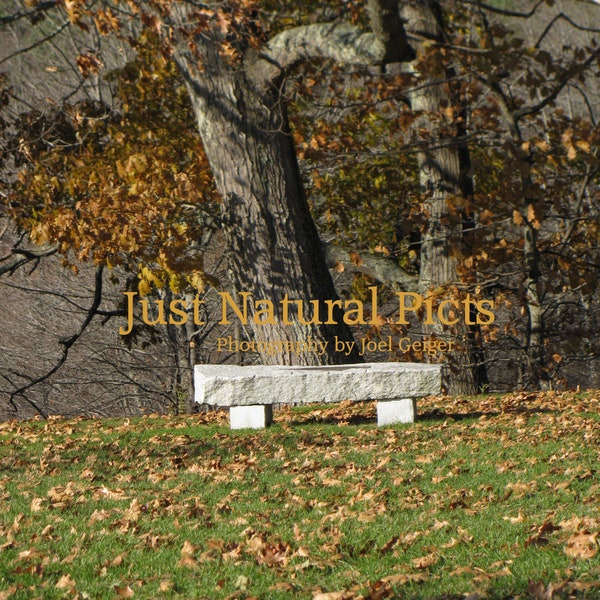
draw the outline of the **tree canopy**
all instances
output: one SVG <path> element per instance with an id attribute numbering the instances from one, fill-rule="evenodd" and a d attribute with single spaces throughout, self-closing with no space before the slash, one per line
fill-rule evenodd
<path id="1" fill-rule="evenodd" d="M 449 391 L 466 392 L 512 384 L 537 387 L 571 381 L 584 364 L 588 381 L 597 381 L 599 236 L 598 81 L 600 19 L 597 8 L 582 0 L 566 2 L 538 1 L 515 9 L 508 3 L 457 0 L 447 3 L 382 0 L 336 3 L 225 2 L 217 4 L 131 0 L 127 2 L 17 2 L 0 17 L 0 27 L 17 32 L 19 41 L 0 61 L 8 69 L 3 84 L 4 212 L 38 247 L 15 246 L 0 264 L 5 273 L 45 253 L 59 252 L 72 268 L 82 261 L 127 270 L 141 295 L 189 294 L 224 284 L 205 270 L 202 254 L 217 236 L 228 258 L 232 287 L 277 304 L 284 295 L 323 303 L 338 298 L 327 263 L 336 279 L 355 272 L 354 293 L 359 295 L 375 284 L 389 291 L 417 291 L 439 303 L 449 298 L 492 299 L 497 317 L 493 324 L 421 325 L 421 335 L 457 340 L 459 352 L 447 357 Z M 292 328 L 258 327 L 245 335 L 281 339 L 351 339 L 352 331 L 342 325 L 301 324 Z M 407 329 L 390 313 L 367 335 L 414 335 L 422 315 Z M 52 95 L 50 104 L 13 76 L 24 65 Z M 298 357 L 282 355 L 261 359 L 294 363 Z M 428 359 L 412 350 L 395 358 Z M 330 354 L 325 362 L 358 359 Z"/>

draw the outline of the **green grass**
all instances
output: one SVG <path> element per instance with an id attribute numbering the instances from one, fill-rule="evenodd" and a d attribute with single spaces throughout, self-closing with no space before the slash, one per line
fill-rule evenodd
<path id="1" fill-rule="evenodd" d="M 596 537 L 600 529 L 600 487 L 597 470 L 600 444 L 600 394 L 547 394 L 430 399 L 419 403 L 420 420 L 413 425 L 376 428 L 373 403 L 281 410 L 269 430 L 230 432 L 224 413 L 122 420 L 52 420 L 0 424 L 0 598 L 327 598 L 461 598 L 475 592 L 486 598 L 600 597 L 600 562 Z M 548 585 L 559 589 L 549 597 Z"/>

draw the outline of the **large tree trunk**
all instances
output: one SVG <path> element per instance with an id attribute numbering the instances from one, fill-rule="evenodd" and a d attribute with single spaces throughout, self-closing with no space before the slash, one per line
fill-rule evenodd
<path id="1" fill-rule="evenodd" d="M 278 89 L 264 87 L 260 92 L 247 77 L 248 71 L 227 66 L 215 49 L 207 46 L 203 70 L 197 69 L 191 59 L 180 58 L 179 63 L 186 77 L 199 130 L 223 203 L 223 224 L 232 277 L 238 292 L 250 292 L 252 299 L 271 301 L 276 309 L 276 322 L 256 324 L 251 322 L 254 338 L 258 342 L 286 341 L 327 343 L 325 353 L 282 350 L 275 353 L 263 352 L 260 357 L 265 364 L 334 364 L 342 362 L 361 362 L 355 349 L 348 354 L 336 351 L 333 341 L 353 342 L 352 333 L 342 319 L 343 312 L 336 307 L 333 320 L 338 324 L 315 324 L 315 308 L 310 301 L 318 302 L 320 322 L 328 320 L 324 300 L 336 300 L 337 296 L 324 256 L 320 239 L 305 198 L 282 95 Z M 291 300 L 304 300 L 304 324 L 292 313 L 293 325 L 285 325 L 280 304 L 286 295 Z"/>
<path id="2" fill-rule="evenodd" d="M 437 118 L 452 111 L 457 118 L 461 111 L 460 101 L 448 81 L 452 75 L 446 63 L 433 73 L 418 73 L 419 83 L 409 97 L 412 110 L 423 114 L 414 126 L 423 141 L 433 140 L 433 145 L 418 154 L 420 182 L 424 197 L 423 210 L 427 223 L 421 237 L 421 263 L 419 283 L 421 293 L 426 294 L 435 288 L 457 295 L 464 291 L 464 283 L 458 273 L 457 264 L 464 243 L 465 215 L 457 208 L 453 208 L 453 198 L 469 197 L 473 192 L 468 149 L 460 140 L 464 132 L 458 123 L 446 123 L 445 128 L 451 133 L 441 133 Z M 433 324 L 423 324 L 423 334 L 456 341 L 457 350 L 448 354 L 445 384 L 450 394 L 472 394 L 478 392 L 488 383 L 478 328 L 462 321 L 450 328 L 437 321 Z M 437 3 L 418 0 L 404 6 L 403 14 L 408 32 L 417 34 L 418 39 L 442 41 L 444 35 L 441 12 Z M 427 48 L 423 43 L 416 43 L 417 58 L 422 57 Z"/>
<path id="3" fill-rule="evenodd" d="M 524 299 L 528 317 L 523 346 L 524 357 L 519 366 L 519 386 L 540 389 L 547 385 L 547 374 L 544 347 L 545 332 L 541 290 L 543 286 L 541 275 L 541 260 L 539 250 L 537 229 L 540 225 L 536 222 L 543 212 L 543 199 L 539 197 L 534 185 L 532 173 L 532 156 L 517 120 L 501 95 L 500 98 L 503 112 L 515 149 L 515 161 L 520 175 L 523 228 L 523 255 L 525 275 L 524 288 Z"/>

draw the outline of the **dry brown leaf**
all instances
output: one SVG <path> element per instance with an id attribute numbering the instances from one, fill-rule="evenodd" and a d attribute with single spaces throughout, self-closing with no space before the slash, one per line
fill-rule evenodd
<path id="1" fill-rule="evenodd" d="M 197 548 L 187 540 L 185 540 L 181 551 L 181 557 L 177 564 L 181 567 L 190 568 L 197 566 L 197 561 L 193 556 Z"/>
<path id="2" fill-rule="evenodd" d="M 275 591 L 290 592 L 295 590 L 295 586 L 292 584 L 288 582 L 278 582 L 269 587 L 269 591 Z"/>
<path id="3" fill-rule="evenodd" d="M 195 552 L 197 548 L 187 540 L 185 540 L 181 551 L 181 556 L 192 556 Z"/>
<path id="4" fill-rule="evenodd" d="M 75 587 L 76 585 L 76 581 L 71 578 L 70 574 L 65 574 L 60 578 L 55 587 L 59 589 L 70 589 Z"/>
<path id="5" fill-rule="evenodd" d="M 473 567 L 469 566 L 459 566 L 449 573 L 450 576 L 462 576 L 466 574 L 472 574 L 477 572 Z"/>
<path id="6" fill-rule="evenodd" d="M 538 482 L 535 480 L 528 482 L 519 482 L 511 483 L 507 484 L 506 488 L 507 494 L 513 493 L 514 498 L 521 498 L 533 495 L 537 491 L 538 487 Z"/>
<path id="7" fill-rule="evenodd" d="M 361 266 L 363 262 L 359 254 L 354 252 L 350 252 L 349 255 L 351 262 L 355 264 L 360 267 Z"/>
<path id="8" fill-rule="evenodd" d="M 37 497 L 32 500 L 30 507 L 31 512 L 35 512 L 33 513 L 39 512 L 42 510 L 42 506 L 43 500 L 42 498 Z"/>
<path id="9" fill-rule="evenodd" d="M 439 521 L 435 518 L 434 523 L 434 524 L 432 528 L 432 531 L 437 531 L 447 527 L 451 524 L 447 521 Z"/>
<path id="10" fill-rule="evenodd" d="M 354 596 L 350 592 L 344 591 L 328 592 L 324 592 L 318 591 L 313 594 L 312 600 L 350 600 Z"/>
<path id="11" fill-rule="evenodd" d="M 575 559 L 590 559 L 598 553 L 598 546 L 596 538 L 597 534 L 581 533 L 572 535 L 567 541 L 563 549 L 566 555 Z"/>
<path id="12" fill-rule="evenodd" d="M 505 516 L 504 515 L 503 520 L 507 520 L 511 523 L 513 524 L 520 523 L 524 521 L 524 517 L 522 511 L 519 511 L 517 516 L 515 517 Z"/>
<path id="13" fill-rule="evenodd" d="M 139 518 L 142 508 L 137 498 L 134 498 L 131 502 L 129 508 L 123 513 L 123 518 L 131 522 L 136 522 Z"/>
<path id="14" fill-rule="evenodd" d="M 104 509 L 98 510 L 97 508 L 92 514 L 89 519 L 88 524 L 91 525 L 98 521 L 104 520 L 108 518 L 110 516 L 110 512 Z"/>
<path id="15" fill-rule="evenodd" d="M 125 553 L 121 553 L 112 560 L 110 564 L 112 567 L 116 567 L 121 565 L 123 562 L 125 555 Z"/>
<path id="16" fill-rule="evenodd" d="M 514 224 L 518 226 L 522 224 L 523 222 L 523 218 L 519 211 L 515 210 L 513 212 L 513 220 Z"/>
<path id="17" fill-rule="evenodd" d="M 552 521 L 546 520 L 524 543 L 525 547 L 545 545 L 548 542 L 547 535 L 561 528 L 552 523 Z"/>
<path id="18" fill-rule="evenodd" d="M 133 590 L 129 585 L 125 586 L 120 586 L 114 585 L 114 590 L 119 598 L 130 598 L 134 596 L 134 592 Z"/>
<path id="19" fill-rule="evenodd" d="M 559 527 L 566 531 L 573 532 L 577 531 L 581 528 L 582 522 L 581 518 L 574 515 L 569 519 L 563 520 L 559 522 Z"/>
<path id="20" fill-rule="evenodd" d="M 388 576 L 382 578 L 381 581 L 387 583 L 391 585 L 403 585 L 410 582 L 418 582 L 427 580 L 428 576 L 422 573 L 399 573 Z"/>
<path id="21" fill-rule="evenodd" d="M 435 553 L 430 553 L 430 554 L 416 558 L 411 560 L 412 564 L 418 569 L 425 569 L 437 563 L 440 557 Z"/>
<path id="22" fill-rule="evenodd" d="M 399 536 L 394 536 L 384 544 L 380 550 L 380 553 L 383 554 L 391 550 L 396 544 L 399 540 Z"/>

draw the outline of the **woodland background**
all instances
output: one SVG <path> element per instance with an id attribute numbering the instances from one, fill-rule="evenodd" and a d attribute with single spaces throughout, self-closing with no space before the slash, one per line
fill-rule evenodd
<path id="1" fill-rule="evenodd" d="M 263 133 L 270 122 L 287 153 L 284 172 L 292 179 L 297 158 L 302 185 L 294 192 L 307 198 L 338 295 L 362 298 L 371 284 L 393 305 L 393 290 L 422 291 L 441 299 L 466 294 L 495 301 L 497 319 L 493 326 L 452 331 L 393 325 L 393 313 L 369 330 L 353 331 L 356 335 L 454 338 L 465 348 L 446 369 L 447 389 L 452 393 L 569 387 L 600 388 L 600 261 L 599 62 L 600 6 L 588 0 L 521 2 L 464 0 L 437 2 L 224 2 L 214 6 L 190 1 L 183 16 L 156 2 L 3 1 L 0 10 L 1 135 L 0 270 L 0 418 L 40 415 L 107 415 L 189 411 L 192 397 L 191 364 L 242 359 L 214 353 L 215 335 L 255 336 L 257 332 L 218 326 L 212 303 L 216 289 L 287 291 L 268 278 L 277 270 L 262 259 L 278 253 L 260 242 L 261 227 L 239 212 L 245 190 L 227 179 L 243 176 L 215 159 L 220 151 L 231 158 L 222 126 L 209 123 L 217 87 L 233 82 L 244 118 L 228 120 L 251 153 L 252 114 L 265 119 L 255 127 Z M 122 338 L 125 289 L 168 301 L 201 293 L 207 300 L 207 326 L 137 326 L 132 335 Z M 248 167 L 249 187 L 276 187 L 276 174 Z M 250 78 L 259 91 L 250 93 L 235 87 Z M 311 277 L 300 250 L 299 277 Z M 277 213 L 266 194 L 261 211 Z M 422 355 L 374 358 L 426 360 Z M 302 214 L 300 231 L 314 237 Z M 266 72 L 275 61 L 282 69 L 274 75 Z"/>

